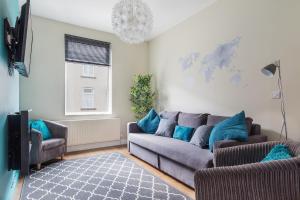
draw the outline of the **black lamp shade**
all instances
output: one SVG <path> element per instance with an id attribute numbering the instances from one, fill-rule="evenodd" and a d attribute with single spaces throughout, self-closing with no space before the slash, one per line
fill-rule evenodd
<path id="1" fill-rule="evenodd" d="M 271 77 L 275 75 L 277 66 L 275 64 L 271 64 L 267 66 L 262 69 L 261 72 L 265 75 Z"/>

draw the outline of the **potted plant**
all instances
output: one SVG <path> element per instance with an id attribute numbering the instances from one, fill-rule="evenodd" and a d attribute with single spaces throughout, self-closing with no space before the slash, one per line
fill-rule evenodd
<path id="1" fill-rule="evenodd" d="M 152 90 L 151 83 L 152 76 L 151 74 L 147 74 L 143 75 L 139 74 L 134 76 L 133 81 L 133 85 L 130 90 L 130 100 L 132 105 L 131 108 L 135 115 L 135 118 L 138 120 L 144 117 L 153 107 L 154 102 L 155 94 Z"/>

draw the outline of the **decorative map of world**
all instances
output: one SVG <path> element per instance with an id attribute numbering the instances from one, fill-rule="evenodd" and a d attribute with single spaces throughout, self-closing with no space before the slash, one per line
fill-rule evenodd
<path id="1" fill-rule="evenodd" d="M 226 43 L 218 45 L 216 49 L 206 55 L 200 61 L 200 52 L 194 52 L 190 54 L 185 57 L 179 59 L 180 66 L 183 71 L 186 71 L 194 66 L 198 67 L 206 83 L 208 83 L 213 80 L 215 76 L 215 72 L 218 70 L 227 70 L 230 74 L 230 82 L 234 85 L 238 86 L 241 82 L 242 78 L 241 75 L 241 71 L 232 65 L 232 61 L 238 46 L 239 46 L 242 37 L 237 37 L 232 40 Z"/>

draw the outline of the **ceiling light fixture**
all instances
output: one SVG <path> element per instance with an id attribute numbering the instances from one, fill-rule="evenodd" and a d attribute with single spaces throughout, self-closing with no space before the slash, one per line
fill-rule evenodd
<path id="1" fill-rule="evenodd" d="M 136 44 L 144 42 L 150 34 L 152 30 L 153 26 L 153 18 L 151 10 L 142 0 L 122 0 L 116 4 L 113 9 L 112 18 L 112 23 L 113 29 L 115 33 L 119 38 L 125 42 L 132 44 Z"/>

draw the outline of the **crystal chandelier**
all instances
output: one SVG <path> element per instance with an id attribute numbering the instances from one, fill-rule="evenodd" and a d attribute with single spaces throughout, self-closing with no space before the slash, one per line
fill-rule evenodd
<path id="1" fill-rule="evenodd" d="M 153 18 L 152 13 L 149 7 L 144 3 L 140 0 L 122 0 L 114 6 L 112 16 L 112 23 L 113 29 L 116 34 L 119 38 L 125 42 L 132 44 L 136 44 L 144 42 L 149 35 L 152 29 L 153 25 Z"/>

